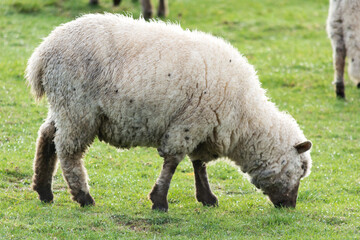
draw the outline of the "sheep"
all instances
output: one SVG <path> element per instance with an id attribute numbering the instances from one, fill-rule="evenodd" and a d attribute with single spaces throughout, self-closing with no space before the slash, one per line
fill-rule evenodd
<path id="1" fill-rule="evenodd" d="M 145 19 L 149 19 L 152 18 L 153 10 L 152 5 L 150 0 L 141 0 L 142 9 L 143 15 Z M 159 4 L 158 6 L 157 13 L 158 17 L 165 17 L 167 14 L 167 9 L 168 9 L 166 0 L 159 0 Z M 98 5 L 100 1 L 96 0 L 90 0 L 89 3 L 91 5 Z M 121 0 L 113 0 L 113 4 L 114 6 L 118 6 L 120 4 Z"/>
<path id="2" fill-rule="evenodd" d="M 345 98 L 344 72 L 346 55 L 350 59 L 349 63 L 348 72 L 351 80 L 360 88 L 360 28 L 359 22 L 360 18 L 359 14 L 360 10 L 360 0 L 330 0 L 329 11 L 327 22 L 327 29 L 328 37 L 330 38 L 333 50 L 333 60 L 335 73 L 334 76 L 334 83 L 336 87 L 336 95 L 341 98 Z"/>
<path id="3" fill-rule="evenodd" d="M 280 111 L 266 96 L 253 67 L 235 48 L 222 39 L 197 31 L 183 30 L 179 25 L 157 21 L 147 22 L 143 19 L 136 20 L 128 16 L 108 14 L 89 14 L 58 27 L 37 47 L 28 62 L 25 76 L 35 98 L 39 100 L 46 94 L 49 105 L 48 117 L 39 129 L 34 164 L 33 187 L 42 202 L 53 202 L 51 186 L 53 173 L 58 158 L 64 176 L 74 200 L 82 206 L 96 204 L 89 192 L 87 174 L 82 161 L 82 156 L 95 138 L 119 148 L 130 148 L 134 146 L 155 147 L 164 161 L 161 172 L 149 196 L 153 209 L 168 211 L 167 194 L 173 174 L 185 155 L 189 156 L 194 169 L 196 192 L 196 199 L 204 205 L 217 206 L 218 200 L 211 190 L 207 176 L 206 163 L 221 158 L 229 158 L 251 178 L 251 182 L 265 193 L 276 207 L 295 207 L 300 180 L 310 173 L 311 163 L 310 150 L 312 143 L 306 139 L 295 120 L 288 114 Z"/>

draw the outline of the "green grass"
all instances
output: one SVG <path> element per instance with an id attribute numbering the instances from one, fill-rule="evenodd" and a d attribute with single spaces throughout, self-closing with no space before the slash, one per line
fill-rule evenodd
<path id="1" fill-rule="evenodd" d="M 38 129 L 47 113 L 47 104 L 45 100 L 36 105 L 27 87 L 23 76 L 27 61 L 34 49 L 57 25 L 67 22 L 84 13 L 95 12 L 129 12 L 138 18 L 140 10 L 139 2 L 124 0 L 120 8 L 112 8 L 110 0 L 100 0 L 101 7 L 89 7 L 86 0 L 1 0 L 0 12 L 0 238 L 7 239 L 200 239 L 360 239 L 360 116 L 360 91 L 346 79 L 347 101 L 337 100 L 331 83 L 333 78 L 331 46 L 325 31 L 328 0 L 277 0 L 226 0 L 169 0 L 170 11 L 169 20 L 180 22 L 183 28 L 196 29 L 223 37 L 239 49 L 256 68 L 269 97 L 282 109 L 293 115 L 314 145 L 312 150 L 313 166 L 311 175 L 302 181 L 296 210 L 275 209 L 267 198 L 255 189 L 237 169 L 226 162 L 219 161 L 207 167 L 211 185 L 221 204 L 216 208 L 204 207 L 194 199 L 193 169 L 187 158 L 179 165 L 169 192 L 169 213 L 153 212 L 147 196 L 160 171 L 162 161 L 154 149 L 140 148 L 120 150 L 96 141 L 88 151 L 85 161 L 90 179 L 91 192 L 97 203 L 95 207 L 80 208 L 70 197 L 59 169 L 54 179 L 54 190 L 55 200 L 53 204 L 42 204 L 30 188 L 32 173 L 32 163 Z"/>

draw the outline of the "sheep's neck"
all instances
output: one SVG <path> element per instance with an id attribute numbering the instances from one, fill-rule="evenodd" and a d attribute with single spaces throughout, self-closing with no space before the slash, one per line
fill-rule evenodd
<path id="1" fill-rule="evenodd" d="M 232 147 L 229 156 L 236 164 L 240 166 L 242 171 L 251 175 L 256 174 L 268 166 L 269 156 L 275 157 L 275 146 L 282 140 L 278 138 L 283 134 L 279 133 L 282 131 L 281 122 L 278 118 L 279 118 L 277 109 L 271 109 L 273 104 L 269 104 L 269 106 L 263 106 L 261 116 L 268 116 L 266 123 L 260 118 L 244 114 L 240 115 L 240 120 L 238 128 L 238 139 Z M 278 143 L 273 143 L 278 140 Z"/>

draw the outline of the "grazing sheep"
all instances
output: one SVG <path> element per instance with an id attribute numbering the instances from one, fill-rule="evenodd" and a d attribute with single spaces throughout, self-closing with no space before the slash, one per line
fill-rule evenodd
<path id="1" fill-rule="evenodd" d="M 153 10 L 152 5 L 150 0 L 141 0 L 142 10 L 144 18 L 147 19 L 152 18 Z M 165 17 L 167 14 L 167 1 L 165 0 L 159 0 L 159 5 L 157 11 L 158 18 L 159 17 Z M 100 1 L 96 0 L 91 0 L 88 2 L 92 5 L 98 5 Z M 114 6 L 118 6 L 120 4 L 121 0 L 113 0 L 113 2 Z"/>
<path id="2" fill-rule="evenodd" d="M 345 98 L 344 72 L 345 64 L 345 59 L 346 55 L 350 59 L 349 64 L 348 71 L 350 78 L 354 81 L 358 88 L 360 88 L 360 23 L 359 25 L 360 17 L 360 0 L 330 0 L 329 14 L 327 21 L 327 31 L 333 47 L 333 58 L 335 74 L 334 77 L 334 83 L 336 87 L 336 94 L 338 97 Z"/>
<path id="3" fill-rule="evenodd" d="M 240 166 L 242 171 L 250 175 L 252 183 L 270 197 L 275 206 L 295 207 L 300 179 L 309 173 L 311 165 L 310 152 L 311 142 L 307 141 L 295 120 L 287 114 L 278 110 L 266 97 L 254 69 L 238 51 L 223 40 L 201 32 L 182 30 L 180 26 L 161 22 L 137 20 L 125 16 L 108 14 L 89 14 L 56 28 L 32 54 L 26 70 L 26 77 L 37 100 L 46 94 L 49 104 L 48 117 L 39 130 L 34 166 L 33 189 L 38 192 L 40 200 L 50 203 L 53 199 L 51 184 L 57 158 L 60 162 L 64 175 L 75 201 L 79 202 L 81 206 L 94 204 L 87 182 L 87 175 L 81 159 L 84 153 L 95 137 L 116 147 L 127 148 L 134 146 L 157 147 L 160 156 L 164 158 L 163 168 L 149 196 L 155 209 L 166 211 L 168 207 L 167 195 L 171 179 L 177 166 L 186 155 L 190 156 L 194 169 L 197 200 L 205 205 L 217 205 L 217 197 L 211 192 L 207 177 L 205 163 L 226 156 Z"/>

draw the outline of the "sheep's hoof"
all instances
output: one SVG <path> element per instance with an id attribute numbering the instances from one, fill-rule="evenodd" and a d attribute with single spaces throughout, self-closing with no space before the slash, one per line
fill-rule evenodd
<path id="1" fill-rule="evenodd" d="M 152 210 L 155 210 L 163 212 L 167 212 L 168 210 L 168 204 L 167 202 L 165 203 L 154 203 L 152 206 Z"/>
<path id="2" fill-rule="evenodd" d="M 345 99 L 345 87 L 343 83 L 339 83 L 341 84 L 336 84 L 336 96 L 339 98 Z"/>
<path id="3" fill-rule="evenodd" d="M 51 190 L 52 189 L 45 188 L 41 188 L 39 189 L 33 189 L 38 193 L 39 197 L 39 198 L 42 202 L 47 203 L 52 203 L 53 201 L 53 194 Z"/>
<path id="4" fill-rule="evenodd" d="M 80 205 L 82 207 L 88 206 L 95 205 L 95 202 L 91 195 L 88 193 L 86 193 L 80 190 L 76 196 L 74 196 L 73 200 L 77 201 Z"/>
<path id="5" fill-rule="evenodd" d="M 152 17 L 152 13 L 153 15 L 152 10 L 146 10 L 143 12 L 143 16 L 145 20 L 151 19 Z"/>
<path id="6" fill-rule="evenodd" d="M 149 195 L 149 198 L 153 204 L 152 207 L 153 210 L 164 211 L 162 212 L 167 212 L 168 208 L 168 203 L 166 198 L 167 197 L 162 194 L 159 194 L 159 190 L 158 185 L 155 185 L 153 189 Z"/>
<path id="7" fill-rule="evenodd" d="M 196 197 L 197 201 L 202 203 L 204 205 L 202 206 L 207 206 L 214 207 L 218 206 L 218 200 L 216 196 L 212 194 L 205 197 L 203 196 L 198 196 Z"/>
<path id="8" fill-rule="evenodd" d="M 157 14 L 159 18 L 162 18 L 166 16 L 166 11 L 164 10 L 158 10 Z"/>
<path id="9" fill-rule="evenodd" d="M 122 0 L 114 0 L 113 3 L 114 7 L 119 6 L 121 1 Z"/>
<path id="10" fill-rule="evenodd" d="M 91 6 L 97 6 L 99 4 L 98 0 L 90 0 L 89 3 Z"/>
<path id="11" fill-rule="evenodd" d="M 345 93 L 343 92 L 336 92 L 336 96 L 340 99 L 345 99 Z"/>

